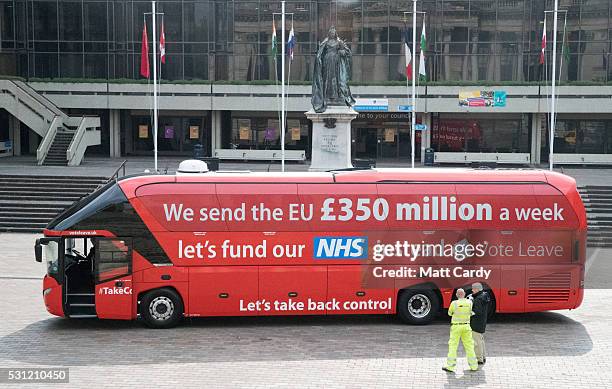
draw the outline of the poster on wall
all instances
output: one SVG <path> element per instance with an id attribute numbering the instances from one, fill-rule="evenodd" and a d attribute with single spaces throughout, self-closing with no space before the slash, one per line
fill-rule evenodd
<path id="1" fill-rule="evenodd" d="M 301 130 L 299 127 L 295 127 L 290 129 L 291 139 L 293 141 L 299 141 L 301 138 Z"/>
<path id="2" fill-rule="evenodd" d="M 300 121 L 295 119 L 290 119 L 292 120 L 287 120 L 287 136 L 289 136 L 291 142 L 292 141 L 297 141 L 301 139 L 301 136 Z"/>
<path id="3" fill-rule="evenodd" d="M 174 138 L 174 126 L 168 125 L 167 124 L 164 128 L 164 138 L 166 139 L 170 139 Z"/>
<path id="4" fill-rule="evenodd" d="M 239 139 L 242 140 L 250 140 L 250 129 L 247 127 L 240 127 L 239 130 Z"/>
<path id="5" fill-rule="evenodd" d="M 385 128 L 384 133 L 384 141 L 387 142 L 394 142 L 395 140 L 395 129 L 391 128 Z"/>
<path id="6" fill-rule="evenodd" d="M 192 139 L 198 139 L 199 137 L 199 126 L 195 125 L 191 125 L 193 126 L 189 126 L 189 138 Z"/>
<path id="7" fill-rule="evenodd" d="M 264 133 L 264 140 L 267 141 L 274 141 L 279 139 L 280 135 L 280 121 L 276 119 L 268 119 Z"/>
<path id="8" fill-rule="evenodd" d="M 459 92 L 459 106 L 466 107 L 505 107 L 506 105 L 507 95 L 505 91 L 497 90 L 498 91 L 488 90 L 483 90 L 479 91 L 463 91 Z"/>
<path id="9" fill-rule="evenodd" d="M 138 130 L 139 138 L 144 139 L 148 138 L 148 125 L 144 125 L 142 124 L 138 126 Z"/>
<path id="10" fill-rule="evenodd" d="M 264 140 L 269 141 L 273 141 L 276 137 L 276 129 L 271 127 L 267 127 L 265 130 L 264 136 Z"/>

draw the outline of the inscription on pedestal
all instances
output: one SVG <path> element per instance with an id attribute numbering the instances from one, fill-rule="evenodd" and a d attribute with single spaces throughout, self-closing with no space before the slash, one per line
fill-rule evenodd
<path id="1" fill-rule="evenodd" d="M 321 135 L 321 150 L 324 151 L 332 153 L 338 153 L 338 135 L 336 134 L 325 134 Z"/>

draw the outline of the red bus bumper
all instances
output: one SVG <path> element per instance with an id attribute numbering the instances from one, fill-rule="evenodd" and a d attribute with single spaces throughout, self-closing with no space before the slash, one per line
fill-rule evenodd
<path id="1" fill-rule="evenodd" d="M 48 312 L 56 316 L 63 317 L 65 316 L 63 311 L 62 302 L 62 286 L 53 278 L 46 275 L 43 279 L 43 297 L 46 308 Z"/>

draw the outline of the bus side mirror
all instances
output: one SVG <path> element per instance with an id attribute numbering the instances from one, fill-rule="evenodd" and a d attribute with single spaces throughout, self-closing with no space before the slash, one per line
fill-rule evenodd
<path id="1" fill-rule="evenodd" d="M 40 242 L 40 239 L 36 239 L 35 248 L 35 256 L 36 262 L 42 262 L 42 246 Z"/>

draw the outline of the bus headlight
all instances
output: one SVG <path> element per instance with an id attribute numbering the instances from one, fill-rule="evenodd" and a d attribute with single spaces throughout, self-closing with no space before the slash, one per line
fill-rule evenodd
<path id="1" fill-rule="evenodd" d="M 51 292 L 52 288 L 46 288 L 48 289 L 44 289 L 43 292 L 43 296 L 45 296 L 49 294 Z"/>

